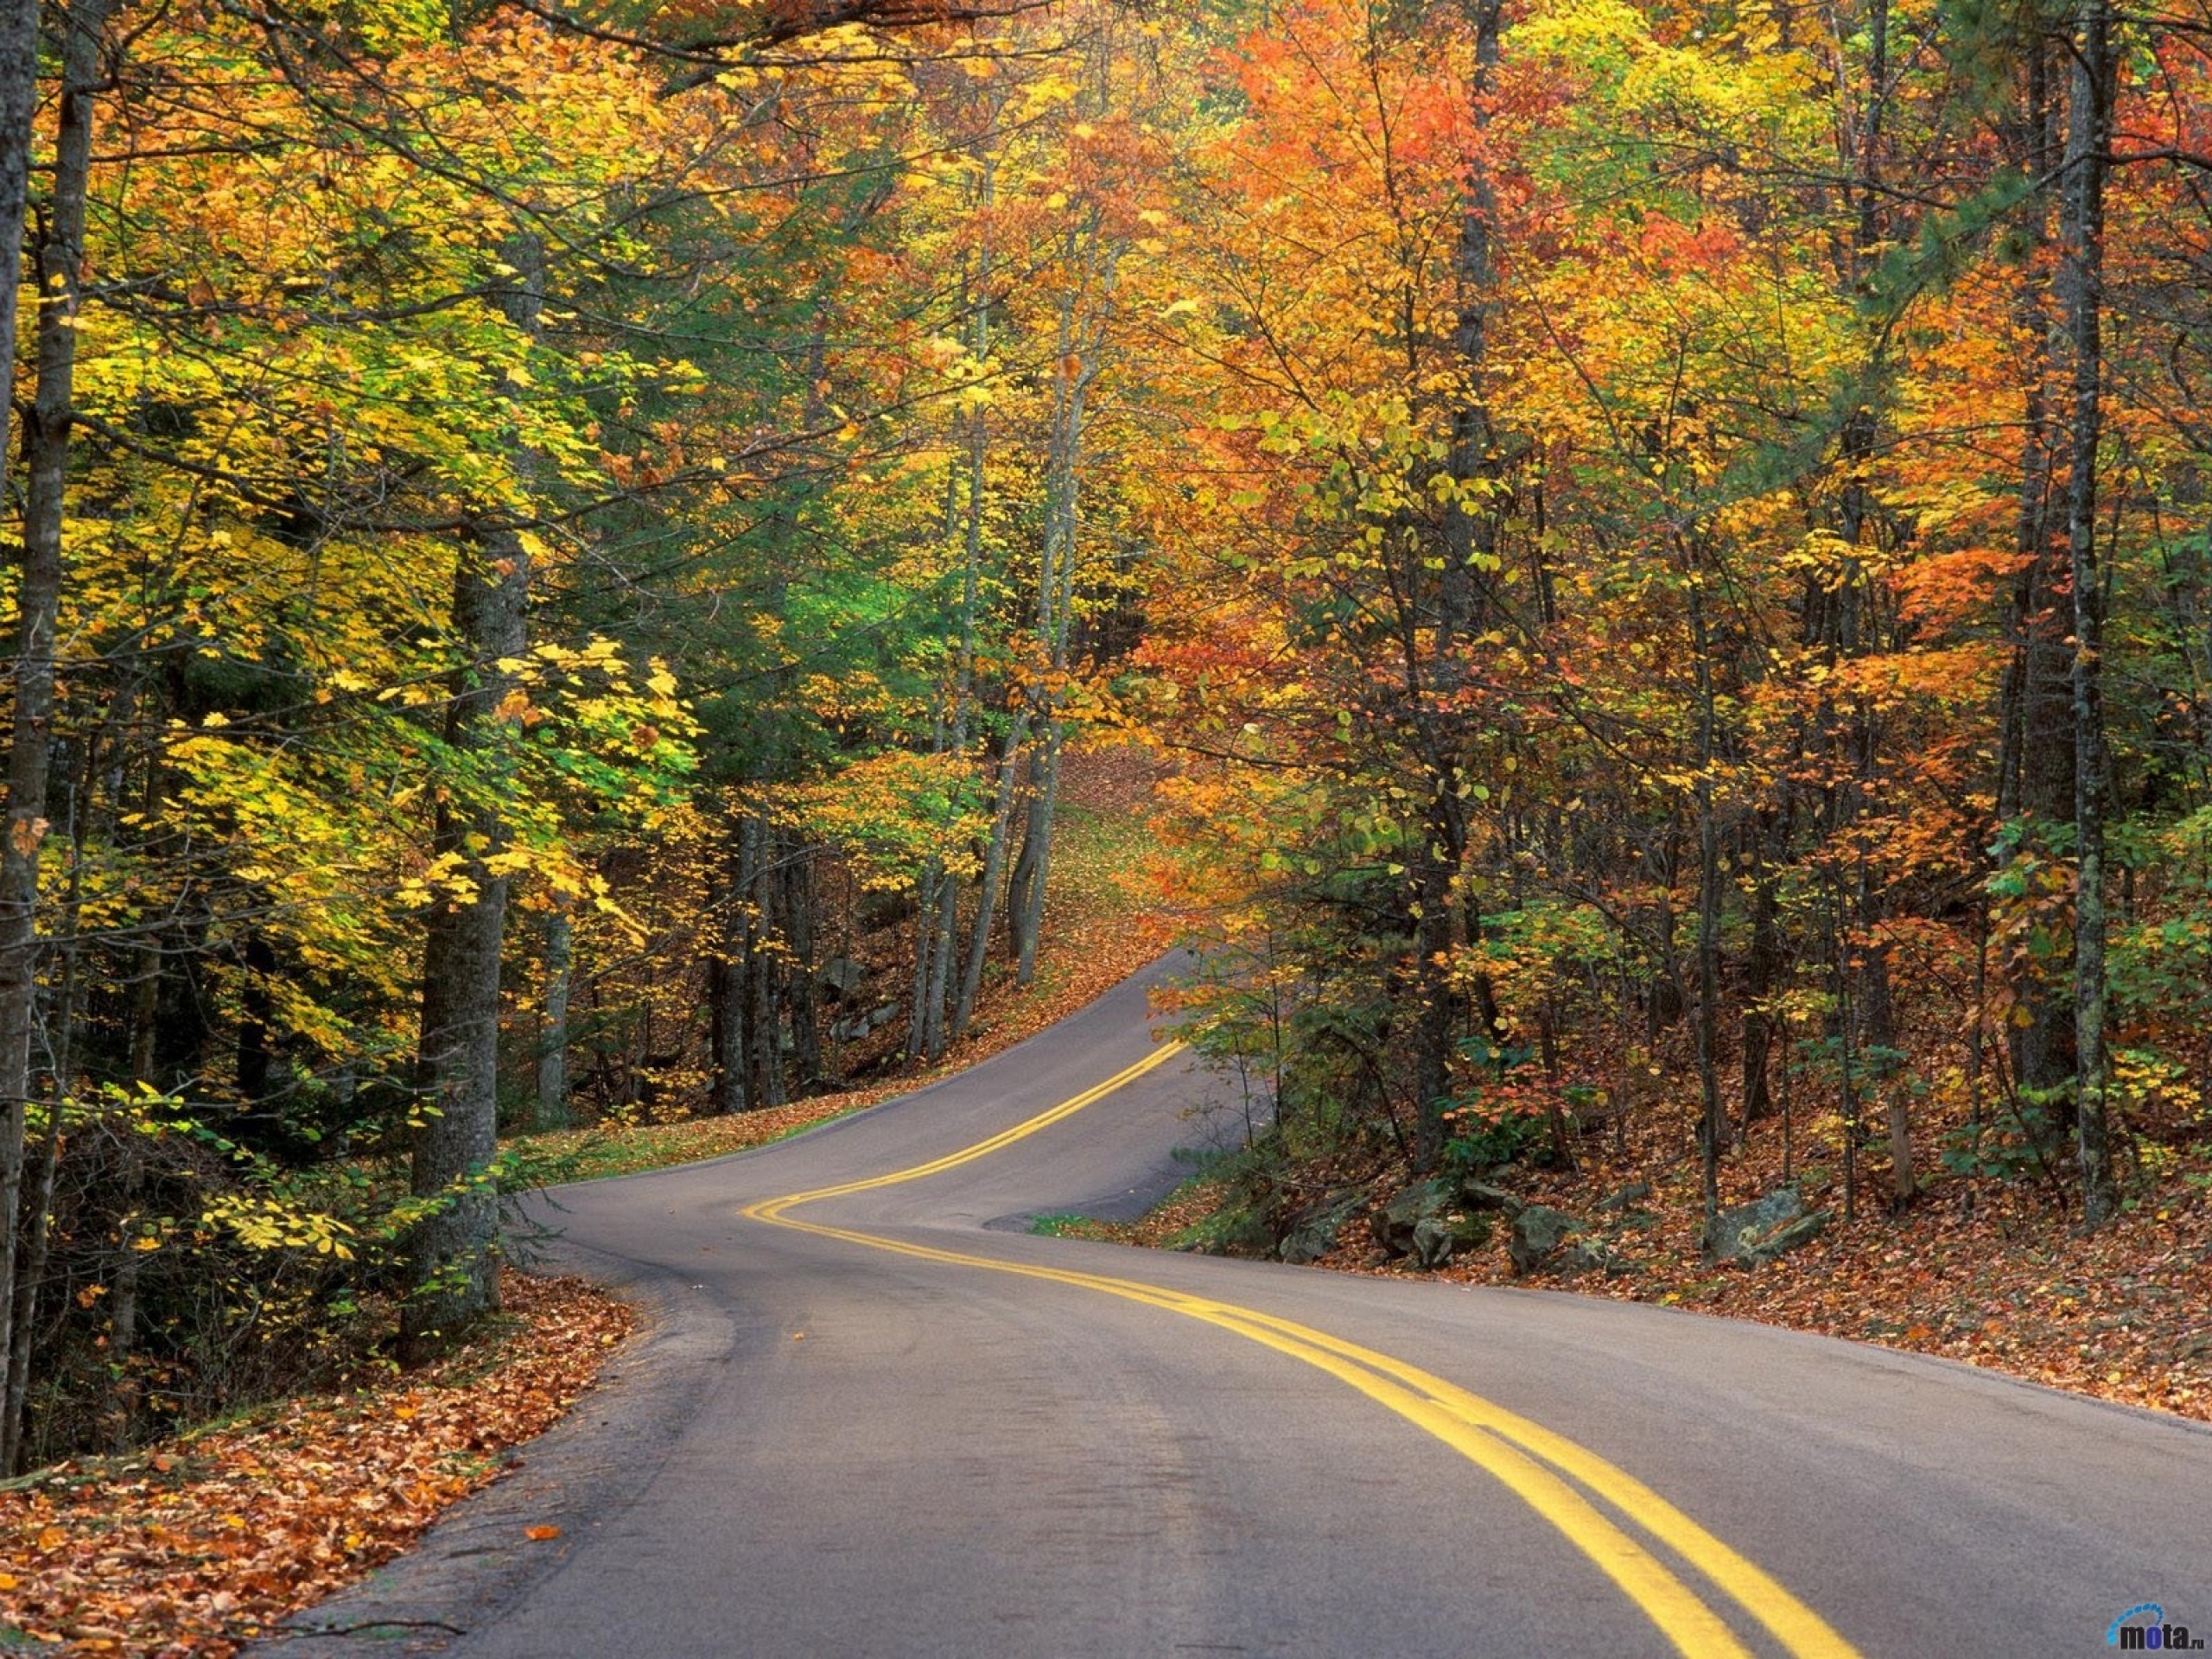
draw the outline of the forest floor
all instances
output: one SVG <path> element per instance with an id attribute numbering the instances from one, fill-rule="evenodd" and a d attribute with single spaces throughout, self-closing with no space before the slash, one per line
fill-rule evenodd
<path id="1" fill-rule="evenodd" d="M 375 1377 L 344 1393 L 278 1402 L 121 1457 L 71 1459 L 0 1488 L 0 1652 L 226 1656 L 279 1621 L 399 1554 L 448 1505 L 493 1478 L 512 1462 L 512 1450 L 562 1417 L 632 1326 L 629 1310 L 579 1280 L 505 1275 L 503 1315 L 442 1362 L 417 1372 Z M 531 1541 L 557 1536 L 558 1529 L 531 1529 Z"/>
<path id="2" fill-rule="evenodd" d="M 1490 1243 L 1430 1272 L 1385 1255 L 1365 1218 L 1351 1220 L 1317 1268 L 1548 1289 L 1656 1303 L 1948 1358 L 2113 1402 L 2212 1421 L 2212 1147 L 2180 1152 L 2155 1177 L 2136 1173 L 2117 1221 L 2090 1235 L 2048 1189 L 1947 1174 L 1930 1182 L 1913 1205 L 1892 1215 L 1869 1178 L 1854 1221 L 1835 1221 L 1814 1241 L 1758 1269 L 1708 1266 L 1701 1252 L 1700 1173 L 1694 1156 L 1638 1156 L 1634 1141 L 1624 1152 L 1585 1147 L 1574 1173 L 1523 1172 L 1510 1178 L 1518 1196 L 1581 1216 L 1613 1256 L 1605 1272 L 1515 1274 L 1502 1217 Z M 1068 1230 L 1138 1244 L 1185 1249 L 1223 1199 L 1203 1175 L 1140 1223 Z M 1724 1204 L 1745 1202 L 1784 1185 L 1780 1129 L 1764 1124 L 1724 1166 Z M 1842 1204 L 1831 1172 L 1798 1168 L 1795 1183 L 1810 1210 Z M 1380 1192 L 1410 1183 L 1403 1170 L 1311 1171 L 1324 1186 L 1356 1175 Z M 1598 1203 L 1638 1183 L 1650 1192 L 1601 1211 Z"/>
<path id="3" fill-rule="evenodd" d="M 581 1280 L 505 1275 L 503 1315 L 453 1356 L 421 1372 L 372 1372 L 345 1393 L 277 1402 L 118 1458 L 73 1459 L 0 1486 L 0 1653 L 223 1656 L 404 1550 L 445 1509 L 511 1466 L 516 1448 L 559 1420 L 632 1326 L 630 1310 Z M 1071 753 L 1052 873 L 1048 929 L 1032 990 L 1019 994 L 1007 978 L 987 987 L 969 1037 L 936 1065 L 768 1111 L 645 1126 L 608 1125 L 522 1142 L 524 1169 L 558 1179 L 591 1179 L 682 1163 L 753 1147 L 909 1090 L 1008 1047 L 1084 1005 L 1160 953 L 1170 941 L 1128 877 L 1143 863 L 1151 764 L 1135 750 Z M 546 1528 L 527 1529 L 532 1541 L 558 1536 Z"/>

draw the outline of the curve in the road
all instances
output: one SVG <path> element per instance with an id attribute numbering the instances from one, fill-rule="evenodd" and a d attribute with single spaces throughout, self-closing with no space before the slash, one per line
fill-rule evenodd
<path id="1" fill-rule="evenodd" d="M 982 1256 L 794 1218 L 789 1213 L 801 1205 L 920 1180 L 980 1160 L 1057 1124 L 1167 1062 L 1185 1048 L 1171 1040 L 1124 1071 L 1016 1125 L 943 1157 L 876 1176 L 760 1200 L 740 1210 L 750 1220 L 919 1260 L 1050 1281 L 1151 1306 L 1221 1328 L 1325 1372 L 1436 1438 L 1493 1477 L 1576 1547 L 1648 1616 L 1679 1652 L 1701 1659 L 1751 1659 L 1750 1652 L 1694 1587 L 1599 1509 L 1569 1478 L 1686 1560 L 1766 1629 L 1794 1659 L 1857 1659 L 1857 1649 L 1775 1579 L 1633 1477 L 1562 1435 L 1418 1368 L 1313 1328 L 1227 1302 L 1131 1280 Z"/>

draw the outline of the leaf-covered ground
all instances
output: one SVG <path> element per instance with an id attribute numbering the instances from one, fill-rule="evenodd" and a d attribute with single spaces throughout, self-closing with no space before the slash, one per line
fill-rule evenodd
<path id="1" fill-rule="evenodd" d="M 1656 1182 L 1650 1208 L 1625 1218 L 1613 1241 L 1626 1270 L 1593 1279 L 1516 1281 L 1634 1300 L 1647 1300 L 1951 1358 L 2115 1402 L 2212 1421 L 2212 1208 L 2205 1201 L 2208 1171 L 2191 1159 L 2132 1193 L 2130 1205 L 2113 1224 L 2087 1236 L 2041 1192 L 1983 1179 L 1947 1179 L 1896 1218 L 1875 1210 L 1761 1270 L 1714 1270 L 1702 1263 L 1692 1164 Z M 1441 1271 L 1453 1278 L 1503 1283 L 1512 1277 L 1501 1246 Z M 1741 1198 L 1779 1184 L 1778 1166 L 1758 1173 L 1770 1154 L 1738 1178 Z M 1809 1205 L 1832 1204 L 1836 1195 L 1814 1191 Z"/>
<path id="2" fill-rule="evenodd" d="M 166 1656 L 231 1654 L 257 1633 L 400 1553 L 446 1507 L 499 1474 L 510 1449 L 541 1433 L 571 1406 L 632 1325 L 627 1308 L 575 1279 L 535 1279 L 511 1274 L 504 1280 L 505 1318 L 436 1366 L 334 1396 L 296 1400 L 120 1458 L 64 1463 L 0 1491 L 0 1650 Z"/>
<path id="3" fill-rule="evenodd" d="M 1586 1148 L 1581 1170 L 1568 1177 L 1522 1176 L 1516 1183 L 1529 1197 L 1581 1215 L 1617 1256 L 1610 1273 L 1516 1276 L 1506 1253 L 1502 1220 L 1490 1244 L 1430 1274 L 1383 1256 L 1363 1218 L 1351 1222 L 1319 1268 L 1519 1286 L 1653 1302 L 1942 1357 L 2110 1401 L 2212 1421 L 2212 1159 L 2193 1154 L 2132 1190 L 2126 1211 L 2112 1226 L 2085 1236 L 2046 1192 L 1982 1179 L 1945 1179 L 1894 1217 L 1879 1205 L 1758 1270 L 1707 1267 L 1700 1253 L 1696 1163 L 1605 1158 Z M 1065 1230 L 1157 1247 L 1183 1243 L 1206 1227 L 1220 1197 L 1201 1179 L 1136 1224 L 1070 1226 Z M 1778 1148 L 1763 1139 L 1729 1163 L 1727 1203 L 1741 1202 L 1782 1184 Z M 1650 1184 L 1649 1195 L 1609 1212 L 1594 1203 L 1640 1180 Z M 1808 1207 L 1836 1204 L 1840 1196 L 1815 1181 L 1805 1185 Z M 1402 1178 L 1359 1172 L 1384 1192 Z"/>

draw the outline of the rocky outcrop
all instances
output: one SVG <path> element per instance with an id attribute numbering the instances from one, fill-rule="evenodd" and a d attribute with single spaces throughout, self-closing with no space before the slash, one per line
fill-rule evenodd
<path id="1" fill-rule="evenodd" d="M 1423 1268 L 1433 1268 L 1489 1241 L 1492 1224 L 1491 1216 L 1466 1203 L 1456 1182 L 1439 1179 L 1403 1190 L 1372 1215 L 1370 1224 L 1377 1245 L 1392 1259 L 1408 1259 Z"/>
<path id="2" fill-rule="evenodd" d="M 1507 1249 L 1515 1273 L 1525 1274 L 1548 1262 L 1573 1236 L 1584 1230 L 1584 1223 L 1568 1212 L 1542 1205 L 1526 1205 L 1513 1217 Z"/>
<path id="3" fill-rule="evenodd" d="M 1753 1202 L 1721 1211 L 1706 1229 L 1703 1254 L 1712 1266 L 1732 1263 L 1747 1268 L 1761 1267 L 1816 1236 L 1834 1217 L 1832 1209 L 1808 1212 L 1796 1190 L 1782 1187 Z"/>

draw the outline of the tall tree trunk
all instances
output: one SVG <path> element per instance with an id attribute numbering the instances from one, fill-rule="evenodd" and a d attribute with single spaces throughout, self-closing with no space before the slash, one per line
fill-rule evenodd
<path id="1" fill-rule="evenodd" d="M 735 815 L 725 821 L 713 901 L 714 932 L 708 958 L 708 996 L 712 1075 L 709 1086 L 710 1110 L 718 1116 L 742 1112 L 749 1107 L 747 1077 L 745 959 L 750 938 L 747 919 L 749 869 L 747 862 L 745 817 Z"/>
<path id="2" fill-rule="evenodd" d="M 1712 775 L 1718 760 L 1716 690 L 1713 683 L 1713 639 L 1704 602 L 1703 571 L 1692 568 L 1688 594 L 1697 689 L 1699 771 L 1695 786 L 1699 839 L 1699 895 L 1696 961 L 1698 1005 L 1695 1035 L 1701 1107 L 1699 1135 L 1704 1219 L 1709 1230 L 1719 1212 L 1719 1160 L 1727 1143 L 1728 1122 L 1718 1086 L 1717 1043 L 1719 1025 L 1719 938 L 1721 915 L 1719 829 Z"/>
<path id="3" fill-rule="evenodd" d="M 745 984 L 746 1087 L 754 1110 L 772 1109 L 785 1103 L 782 1046 L 781 970 L 783 957 L 776 937 L 774 887 L 778 864 L 776 833 L 764 818 L 748 819 L 747 949 L 742 960 Z"/>
<path id="4" fill-rule="evenodd" d="M 473 896 L 441 896 L 433 906 L 425 936 L 418 1085 L 428 1112 L 414 1147 L 411 1188 L 416 1198 L 441 1199 L 439 1209 L 418 1224 L 412 1237 L 411 1291 L 403 1326 L 410 1359 L 419 1360 L 496 1303 L 496 1198 L 483 1173 L 496 1155 L 499 984 L 507 882 L 486 862 L 507 845 L 507 830 L 499 806 L 472 791 L 440 804 L 434 839 L 435 854 L 457 856 Z M 454 629 L 474 661 L 457 675 L 444 730 L 448 747 L 463 760 L 493 754 L 507 742 L 507 721 L 496 712 L 512 678 L 493 665 L 526 650 L 527 555 L 512 531 L 488 526 L 480 532 L 456 574 Z"/>
<path id="5" fill-rule="evenodd" d="M 2109 1063 L 2104 1038 L 2107 1001 L 2102 688 L 2103 594 L 2095 529 L 2098 453 L 2101 439 L 2102 278 L 2106 186 L 2114 81 L 2109 0 L 2082 0 L 2078 7 L 2063 207 L 2061 281 L 2066 304 L 2069 381 L 2068 535 L 2075 626 L 2071 671 L 2077 873 L 2074 987 L 2077 1084 L 2075 1122 L 2086 1224 L 2094 1229 L 2109 1220 L 2117 1207 L 2108 1122 Z"/>
<path id="6" fill-rule="evenodd" d="M 780 884 L 784 899 L 784 935 L 788 949 L 786 1000 L 791 1027 L 793 1070 L 803 1085 L 812 1085 L 824 1075 L 821 1033 L 818 969 L 815 941 L 817 894 L 814 859 L 809 852 L 796 852 L 784 862 Z"/>
<path id="7" fill-rule="evenodd" d="M 7 1113 L 0 1137 L 0 1359 L 11 1363 L 18 1338 L 14 1315 L 32 1052 L 37 1013 L 39 856 L 48 830 L 48 799 L 55 687 L 55 630 L 62 576 L 67 465 L 73 415 L 74 370 L 95 93 L 101 71 L 108 0 L 75 0 L 63 10 L 62 76 L 52 192 L 37 267 L 41 296 L 36 329 L 36 385 L 22 440 L 27 470 L 10 749 L 4 846 L 0 844 L 0 1098 Z M 0 29 L 0 52 L 15 50 L 22 20 L 11 17 Z M 16 89 L 0 86 L 0 99 L 15 99 Z M 20 154 L 4 167 L 26 165 Z M 4 0 L 11 12 L 23 0 Z"/>
<path id="8" fill-rule="evenodd" d="M 2056 469 L 2063 442 L 2051 418 L 2058 391 L 2050 383 L 2050 365 L 2041 357 L 2024 406 L 2016 545 L 2023 561 L 2011 608 L 2015 653 L 2005 675 L 1999 806 L 1999 818 L 2024 817 L 2031 849 L 2055 858 L 2051 830 L 2074 817 L 2077 764 L 2072 706 L 2069 547 L 2057 531 Z M 2016 990 L 2026 1022 L 2007 1027 L 2014 1077 L 2023 1090 L 2056 1092 L 2071 1081 L 2075 1072 L 2075 1020 L 2068 989 L 2031 968 Z M 2061 160 L 2049 46 L 2039 38 L 2031 44 L 2022 116 L 2013 139 L 2020 166 L 2031 179 L 2056 174 Z M 2039 191 L 2020 216 L 2037 252 L 2024 260 L 2017 315 L 2024 338 L 2045 343 L 2059 332 L 2051 315 L 2040 252 L 2050 239 L 2048 195 Z"/>
<path id="9" fill-rule="evenodd" d="M 39 5 L 36 0 L 0 0 L 0 468 L 3 468 L 10 448 L 23 238 L 28 211 L 28 185 L 37 92 Z"/>
<path id="10" fill-rule="evenodd" d="M 1007 916 L 1016 961 L 1016 984 L 1026 988 L 1033 980 L 1049 883 L 1059 768 L 1065 734 L 1054 681 L 1067 671 L 1078 550 L 1081 484 L 1090 390 L 1103 365 L 1102 314 L 1114 292 L 1118 255 L 1107 246 L 1100 219 L 1095 212 L 1087 226 L 1068 232 L 1065 254 L 1070 270 L 1081 270 L 1059 307 L 1052 426 L 1045 478 L 1045 525 L 1040 552 L 1035 634 L 1047 674 L 1031 688 L 1028 701 L 1033 723 L 1031 783 L 1024 839 Z"/>
<path id="11" fill-rule="evenodd" d="M 1015 714 L 999 768 L 992 828 L 982 868 L 976 911 L 952 1014 L 949 1035 L 955 1042 L 965 1035 L 979 996 L 1010 836 L 1019 768 L 1019 757 L 1027 735 L 1028 715 L 1025 708 Z"/>
<path id="12" fill-rule="evenodd" d="M 416 1198 L 439 1201 L 410 1237 L 410 1295 L 403 1317 L 403 1349 L 416 1363 L 497 1303 L 495 1250 L 498 1202 L 486 1173 L 496 1154 L 501 964 L 508 882 L 492 863 L 510 842 L 496 779 L 515 735 L 515 721 L 500 710 L 514 677 L 498 665 L 526 652 L 530 560 L 518 529 L 503 516 L 484 519 L 461 547 L 454 578 L 452 629 L 467 660 L 454 674 L 443 732 L 446 747 L 470 775 L 438 804 L 433 852 L 456 859 L 471 893 L 439 896 L 432 906 L 425 932 L 417 1085 L 427 1112 L 412 1150 L 411 1191 Z M 503 250 L 518 278 L 501 302 L 510 322 L 534 335 L 543 302 L 543 250 L 534 238 L 517 236 Z M 512 462 L 526 480 L 535 471 L 531 456 L 518 452 Z"/>
<path id="13" fill-rule="evenodd" d="M 573 921 L 565 900 L 561 900 L 547 916 L 543 966 L 542 1021 L 537 1057 L 534 1124 L 540 1132 L 566 1128 L 569 1122 L 567 1052 L 569 1041 L 569 1012 L 573 962 Z"/>
<path id="14" fill-rule="evenodd" d="M 1463 383 L 1452 407 L 1446 470 L 1455 488 L 1444 506 L 1441 568 L 1421 611 L 1429 633 L 1425 650 L 1411 638 L 1404 646 L 1426 775 L 1422 844 L 1413 870 L 1416 975 L 1421 1001 L 1414 1052 L 1415 1159 L 1426 1167 L 1440 1156 L 1451 1088 L 1451 1066 L 1462 1023 L 1453 950 L 1473 930 L 1464 923 L 1461 879 L 1467 840 L 1465 798 L 1468 791 L 1459 717 L 1443 706 L 1464 672 L 1464 641 L 1478 626 L 1482 574 L 1497 564 L 1497 514 L 1486 493 L 1498 472 L 1491 416 L 1481 384 L 1488 366 L 1488 329 L 1496 297 L 1495 193 L 1486 163 L 1478 152 L 1469 156 L 1456 229 L 1452 368 Z M 1498 0 L 1468 0 L 1462 9 L 1474 35 L 1474 70 L 1467 94 L 1478 134 L 1489 124 L 1489 99 L 1500 57 L 1502 13 Z"/>
<path id="15" fill-rule="evenodd" d="M 52 1239 L 53 1213 L 68 1106 L 73 1098 L 82 950 L 79 943 L 86 837 L 83 813 L 90 798 L 97 745 L 87 745 L 82 777 L 64 805 L 71 849 L 68 883 L 60 932 L 61 966 L 56 997 L 55 1036 L 53 1045 L 53 1087 L 48 1092 L 48 1116 L 31 1192 L 23 1261 L 16 1287 L 16 1334 L 0 1400 L 0 1472 L 16 1473 L 25 1460 L 25 1413 L 39 1306 Z"/>

